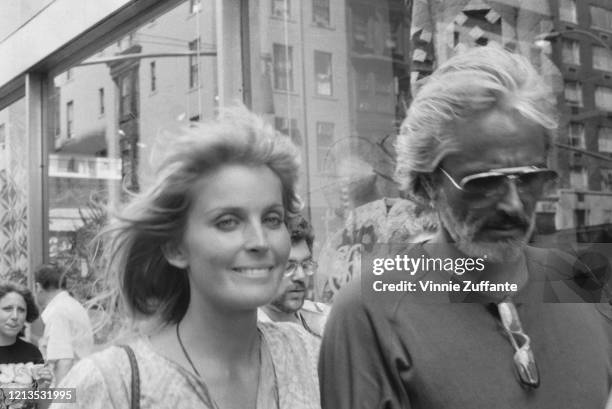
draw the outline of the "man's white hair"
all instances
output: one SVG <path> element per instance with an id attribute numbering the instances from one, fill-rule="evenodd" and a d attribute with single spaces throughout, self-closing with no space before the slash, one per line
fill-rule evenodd
<path id="1" fill-rule="evenodd" d="M 499 108 L 516 111 L 522 116 L 543 126 L 550 137 L 558 122 L 555 106 L 555 99 L 551 89 L 526 58 L 497 47 L 487 46 L 473 48 L 448 60 L 430 76 L 426 78 L 417 93 L 402 124 L 396 145 L 397 157 L 396 179 L 413 199 L 427 204 L 430 200 L 422 185 L 422 177 L 435 171 L 442 159 L 449 153 L 457 149 L 453 126 L 459 120 L 474 117 L 479 113 L 494 108 Z"/>

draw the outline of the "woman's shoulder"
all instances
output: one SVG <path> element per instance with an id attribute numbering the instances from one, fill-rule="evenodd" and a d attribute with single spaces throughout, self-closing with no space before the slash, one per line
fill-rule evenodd
<path id="1" fill-rule="evenodd" d="M 34 344 L 24 340 L 18 337 L 14 345 L 19 348 L 22 349 L 33 352 L 37 354 L 42 356 L 42 355 L 38 347 Z"/>
<path id="2" fill-rule="evenodd" d="M 146 339 L 138 338 L 124 344 L 107 346 L 107 347 L 80 360 L 76 365 L 90 370 L 94 368 L 98 371 L 104 374 L 112 374 L 113 378 L 118 378 L 118 375 L 126 375 L 131 374 L 130 360 L 125 347 L 128 346 L 135 354 L 139 366 L 146 365 L 148 361 L 156 361 L 154 352 L 149 345 Z"/>
<path id="3" fill-rule="evenodd" d="M 132 369 L 128 355 L 125 349 L 117 345 L 113 345 L 86 357 L 77 362 L 61 382 L 59 387 L 76 388 L 78 392 L 77 397 L 78 408 L 123 407 L 123 403 L 127 402 L 129 395 L 127 387 L 131 382 Z M 128 343 L 136 356 L 137 364 L 140 368 L 141 379 L 146 380 L 148 376 L 158 372 L 147 371 L 148 362 L 155 359 L 152 352 L 145 341 L 140 338 Z M 60 404 L 58 408 L 64 408 Z"/>
<path id="4" fill-rule="evenodd" d="M 17 338 L 16 342 L 9 346 L 0 347 L 0 363 L 17 363 L 21 362 L 25 363 L 28 362 L 41 363 L 43 362 L 43 358 L 42 354 L 36 345 L 19 338 Z"/>

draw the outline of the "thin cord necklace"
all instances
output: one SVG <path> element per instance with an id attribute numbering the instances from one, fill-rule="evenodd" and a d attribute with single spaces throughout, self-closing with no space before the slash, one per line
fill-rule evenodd
<path id="1" fill-rule="evenodd" d="M 195 374 L 204 382 L 204 379 L 196 368 L 185 347 L 183 343 L 181 338 L 179 328 L 180 320 L 176 327 L 176 332 L 178 341 L 184 355 L 186 359 L 189 363 Z M 274 397 L 276 401 L 276 408 L 280 408 L 277 374 L 276 373 L 276 369 L 272 361 L 272 369 L 274 372 Z M 209 401 L 212 405 L 214 409 L 219 409 L 218 405 L 211 395 L 206 384 L 204 383 L 207 395 Z M 259 393 L 261 378 L 258 374 L 257 385 L 257 396 Z M 261 370 L 262 361 L 261 350 L 261 344 L 259 350 L 259 354 L 260 372 Z M 264 342 L 260 337 L 260 342 Z M 259 398 L 256 396 L 256 400 Z M 260 336 L 262 336 L 260 332 Z"/>
<path id="2" fill-rule="evenodd" d="M 182 341 L 179 330 L 180 320 L 178 324 L 177 322 L 176 331 L 177 337 L 181 348 L 184 355 L 194 372 L 198 377 L 202 378 L 202 377 L 199 372 L 196 368 L 185 347 Z"/>

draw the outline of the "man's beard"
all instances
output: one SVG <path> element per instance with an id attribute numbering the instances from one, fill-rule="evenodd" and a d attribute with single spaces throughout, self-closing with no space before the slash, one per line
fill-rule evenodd
<path id="1" fill-rule="evenodd" d="M 525 216 L 518 216 L 502 215 L 506 223 L 514 223 L 519 227 L 525 227 L 525 233 L 523 237 L 517 238 L 506 238 L 494 241 L 478 241 L 477 235 L 491 220 L 486 218 L 480 219 L 476 218 L 470 219 L 469 215 L 462 219 L 455 214 L 452 206 L 449 205 L 445 194 L 442 191 L 438 206 L 442 227 L 446 229 L 451 238 L 453 239 L 458 250 L 470 257 L 482 257 L 486 255 L 487 261 L 495 263 L 508 262 L 515 261 L 520 258 L 526 245 L 534 230 L 535 226 L 535 219 L 533 216 L 529 219 Z"/>
<path id="2" fill-rule="evenodd" d="M 272 301 L 269 303 L 274 307 L 280 311 L 287 314 L 291 314 L 297 312 L 302 308 L 305 298 L 305 294 L 306 288 L 305 284 L 300 282 L 301 283 L 295 283 L 284 292 Z M 292 302 L 288 301 L 290 293 L 292 289 L 304 291 L 301 301 L 296 303 L 294 299 Z"/>

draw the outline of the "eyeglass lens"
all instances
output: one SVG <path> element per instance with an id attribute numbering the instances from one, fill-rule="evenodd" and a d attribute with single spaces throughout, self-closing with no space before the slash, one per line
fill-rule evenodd
<path id="1" fill-rule="evenodd" d="M 507 188 L 507 179 L 513 179 L 519 191 L 526 193 L 539 192 L 545 188 L 547 184 L 556 178 L 556 172 L 549 170 L 537 170 L 535 171 L 512 175 L 504 175 L 506 174 L 484 176 L 471 179 L 463 185 L 463 189 L 471 193 L 490 195 L 495 195 L 503 193 Z"/>
<path id="2" fill-rule="evenodd" d="M 309 276 L 313 275 L 316 271 L 317 267 L 317 263 L 311 260 L 308 260 L 301 263 L 293 261 L 288 263 L 285 273 L 285 275 L 290 276 L 294 275 L 300 266 L 305 275 Z"/>

